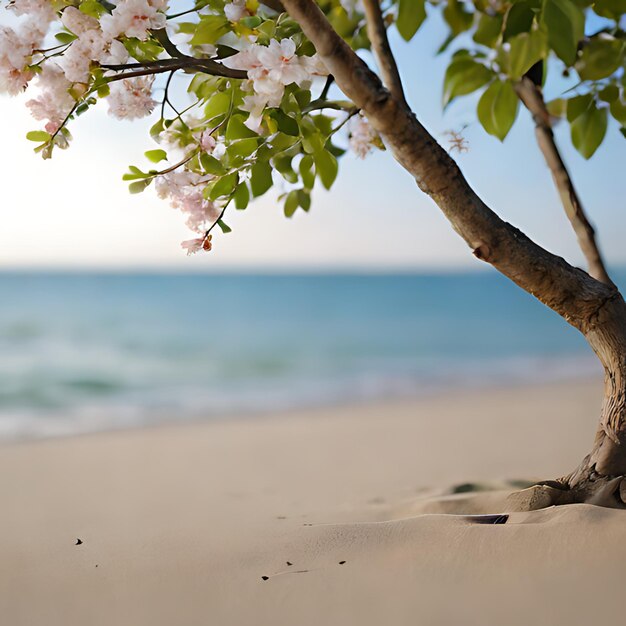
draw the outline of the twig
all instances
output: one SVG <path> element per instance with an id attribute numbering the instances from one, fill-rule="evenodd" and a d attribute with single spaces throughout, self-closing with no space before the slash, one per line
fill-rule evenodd
<path id="1" fill-rule="evenodd" d="M 576 234 L 579 245 L 587 261 L 590 275 L 599 280 L 609 285 L 614 285 L 608 273 L 595 237 L 595 232 L 587 217 L 571 177 L 555 142 L 550 115 L 548 111 L 540 88 L 527 77 L 523 77 L 515 86 L 518 97 L 532 115 L 535 125 L 535 131 L 537 142 L 552 176 L 566 214 Z"/>
<path id="2" fill-rule="evenodd" d="M 380 5 L 379 0 L 363 0 L 367 24 L 367 30 L 370 41 L 377 60 L 384 84 L 395 98 L 401 103 L 406 104 L 406 100 L 401 79 L 394 56 L 388 41 L 387 32 Z"/>

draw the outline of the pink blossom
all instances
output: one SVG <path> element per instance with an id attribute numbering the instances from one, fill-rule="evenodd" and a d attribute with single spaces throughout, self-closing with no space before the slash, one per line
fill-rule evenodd
<path id="1" fill-rule="evenodd" d="M 227 19 L 232 22 L 237 22 L 243 18 L 250 15 L 250 13 L 246 6 L 246 0 L 234 0 L 228 3 L 224 7 L 224 12 Z"/>
<path id="2" fill-rule="evenodd" d="M 16 95 L 27 87 L 29 81 L 34 77 L 34 73 L 28 69 L 33 51 L 40 46 L 43 40 L 44 34 L 35 23 L 26 22 L 17 30 L 4 26 L 0 26 L 0 93 L 4 92 L 12 95 Z"/>
<path id="3" fill-rule="evenodd" d="M 47 31 L 49 26 L 56 18 L 56 14 L 49 0 L 13 0 L 7 7 L 18 16 L 27 16 L 31 24 L 44 35 Z"/>
<path id="4" fill-rule="evenodd" d="M 65 73 L 66 78 L 72 82 L 88 83 L 90 78 L 90 69 L 92 61 L 98 61 L 106 50 L 107 42 L 103 34 L 100 30 L 88 30 L 81 33 L 77 40 L 74 41 L 69 48 L 60 59 L 59 63 Z"/>
<path id="5" fill-rule="evenodd" d="M 36 98 L 29 100 L 26 104 L 35 119 L 47 121 L 45 128 L 50 134 L 55 134 L 76 102 L 69 92 L 72 85 L 65 77 L 60 68 L 52 62 L 45 64 L 42 71 L 35 80 L 36 86 L 40 92 Z"/>
<path id="6" fill-rule="evenodd" d="M 90 30 L 100 30 L 98 21 L 92 17 L 87 15 L 71 5 L 63 10 L 61 18 L 63 24 L 69 31 L 78 36 Z"/>
<path id="7" fill-rule="evenodd" d="M 146 76 L 120 80 L 113 83 L 111 87 L 111 92 L 108 97 L 109 109 L 110 114 L 119 119 L 126 119 L 130 120 L 145 117 L 151 114 L 157 103 L 152 97 L 152 88 L 154 81 L 154 76 Z"/>
<path id="8" fill-rule="evenodd" d="M 213 153 L 216 147 L 217 143 L 215 138 L 207 131 L 203 131 L 200 135 L 199 142 L 202 150 L 209 154 Z"/>
<path id="9" fill-rule="evenodd" d="M 120 36 L 133 37 L 143 40 L 148 38 L 150 30 L 166 28 L 166 15 L 160 11 L 166 8 L 167 2 L 163 0 L 121 0 L 111 14 L 103 15 L 100 21 L 102 29 L 106 36 L 112 39 Z"/>
<path id="10" fill-rule="evenodd" d="M 181 247 L 186 251 L 188 256 L 196 253 L 202 249 L 204 245 L 205 241 L 205 237 L 201 237 L 188 240 L 181 242 Z"/>
<path id="11" fill-rule="evenodd" d="M 202 176 L 188 170 L 173 172 L 159 177 L 156 183 L 157 194 L 163 199 L 168 198 L 172 207 L 179 210 L 185 214 L 187 226 L 192 230 L 199 233 L 203 233 L 219 218 L 222 209 L 215 203 L 204 198 L 203 193 L 204 187 L 213 178 L 209 176 Z"/>
<path id="12" fill-rule="evenodd" d="M 349 140 L 351 148 L 359 158 L 365 158 L 370 152 L 373 146 L 374 142 L 378 139 L 378 135 L 375 130 L 371 127 L 368 121 L 363 115 L 360 114 L 351 120 L 350 127 L 350 136 Z"/>

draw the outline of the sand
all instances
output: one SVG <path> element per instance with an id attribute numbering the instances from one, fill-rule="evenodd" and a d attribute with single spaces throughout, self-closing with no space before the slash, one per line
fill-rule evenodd
<path id="1" fill-rule="evenodd" d="M 312 411 L 283 416 L 188 424 L 0 446 L 0 623 L 15 626 L 351 625 L 533 625 L 622 624 L 626 575 L 626 513 L 581 504 L 511 515 L 506 525 L 479 525 L 451 512 L 504 512 L 502 491 L 449 495 L 453 487 L 467 482 L 510 490 L 509 480 L 552 478 L 573 469 L 591 445 L 601 393 L 599 380 L 488 391 L 456 392 L 432 399 Z"/>

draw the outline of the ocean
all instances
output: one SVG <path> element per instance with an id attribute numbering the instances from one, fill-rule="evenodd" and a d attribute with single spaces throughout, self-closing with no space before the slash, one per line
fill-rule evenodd
<path id="1" fill-rule="evenodd" d="M 165 421 L 247 415 L 334 404 L 418 396 L 460 387 L 510 385 L 600 374 L 600 367 L 582 337 L 554 314 L 497 273 L 369 275 L 355 274 L 250 275 L 246 274 L 0 273 L 0 438 L 44 437 L 138 426 Z"/>

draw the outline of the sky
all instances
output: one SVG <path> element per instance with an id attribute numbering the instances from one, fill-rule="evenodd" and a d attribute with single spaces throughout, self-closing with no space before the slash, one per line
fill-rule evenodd
<path id="1" fill-rule="evenodd" d="M 144 165 L 143 152 L 155 148 L 147 132 L 154 120 L 121 122 L 109 117 L 102 105 L 70 126 L 74 137 L 70 150 L 56 151 L 53 160 L 44 161 L 34 153 L 25 133 L 39 128 L 24 105 L 25 98 L 0 97 L 0 116 L 4 120 L 2 153 L 0 157 L 2 196 L 0 207 L 0 269 L 33 268 L 58 269 L 157 269 L 181 271 L 262 270 L 296 271 L 305 269 L 385 271 L 402 270 L 444 271 L 482 267 L 436 208 L 388 152 L 376 152 L 363 161 L 350 154 L 343 158 L 338 179 L 330 192 L 316 188 L 311 211 L 286 219 L 276 198 L 269 195 L 253 202 L 246 211 L 231 211 L 227 221 L 234 231 L 227 235 L 216 234 L 212 253 L 186 257 L 179 243 L 191 236 L 181 215 L 150 191 L 131 196 L 121 178 L 129 164 Z M 441 108 L 442 81 L 448 59 L 434 54 L 447 33 L 437 16 L 427 22 L 409 45 L 392 35 L 408 98 L 419 119 L 440 142 L 445 143 L 445 130 L 463 128 L 471 150 L 457 158 L 469 182 L 492 209 L 543 246 L 581 266 L 582 257 L 535 142 L 532 123 L 524 110 L 504 143 L 486 134 L 475 119 L 476 96 L 459 99 L 443 114 Z M 626 211 L 623 180 L 626 144 L 613 123 L 600 150 L 587 162 L 571 146 L 568 127 L 557 127 L 556 136 L 592 222 L 597 226 L 600 242 L 610 264 L 626 264 Z"/>

